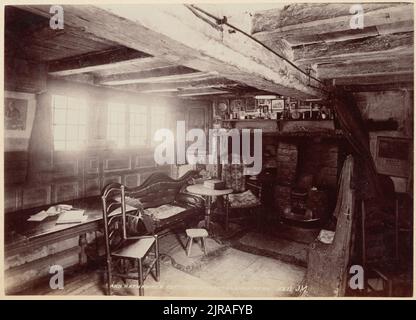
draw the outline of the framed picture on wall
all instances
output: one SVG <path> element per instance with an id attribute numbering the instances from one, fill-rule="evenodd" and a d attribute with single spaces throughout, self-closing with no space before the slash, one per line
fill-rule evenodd
<path id="1" fill-rule="evenodd" d="M 5 138 L 12 138 L 29 139 L 31 134 L 35 114 L 36 102 L 34 94 L 23 93 L 17 92 L 5 91 L 4 104 L 4 120 Z"/>
<path id="2" fill-rule="evenodd" d="M 403 138 L 389 137 L 381 137 L 377 137 L 376 158 L 376 164 L 378 172 L 382 174 L 399 177 L 409 177 L 411 143 L 410 139 Z"/>
<path id="3" fill-rule="evenodd" d="M 256 110 L 256 101 L 253 96 L 253 98 L 248 98 L 246 101 L 245 111 L 248 112 L 255 112 Z"/>
<path id="4" fill-rule="evenodd" d="M 231 112 L 236 112 L 245 111 L 245 100 L 241 99 L 234 99 L 236 100 L 232 100 L 230 104 L 230 108 Z"/>
<path id="5" fill-rule="evenodd" d="M 273 101 L 272 99 L 271 110 L 273 112 L 283 112 L 284 110 L 284 99 L 274 99 Z"/>

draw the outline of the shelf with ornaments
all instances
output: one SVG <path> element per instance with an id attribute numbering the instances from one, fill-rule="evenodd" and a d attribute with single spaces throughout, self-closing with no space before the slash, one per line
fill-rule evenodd
<path id="1" fill-rule="evenodd" d="M 279 96 L 273 96 L 273 99 L 261 99 L 257 98 L 253 100 L 235 100 L 221 101 L 217 102 L 214 112 L 214 127 L 219 127 L 229 129 L 262 129 L 264 133 L 293 136 L 293 135 L 304 136 L 312 135 L 341 136 L 340 132 L 337 128 L 335 114 L 328 102 L 318 101 L 301 101 L 291 98 Z"/>

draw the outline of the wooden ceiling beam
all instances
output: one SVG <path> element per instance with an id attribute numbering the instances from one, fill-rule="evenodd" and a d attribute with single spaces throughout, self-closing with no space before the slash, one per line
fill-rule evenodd
<path id="1" fill-rule="evenodd" d="M 185 97 L 198 96 L 217 95 L 221 95 L 228 94 L 229 92 L 225 90 L 205 89 L 199 89 L 197 90 L 188 90 L 184 92 L 178 91 L 181 92 L 176 95 L 179 97 Z"/>
<path id="2" fill-rule="evenodd" d="M 355 40 L 351 40 L 339 42 L 323 43 L 318 43 L 293 47 L 293 53 L 294 61 L 303 64 L 309 63 L 310 64 L 328 62 L 332 59 L 345 60 L 352 59 L 359 60 L 362 55 L 368 57 L 375 56 L 385 57 L 389 53 L 394 55 L 406 53 L 409 54 L 413 53 L 413 32 L 407 33 L 384 35 Z"/>
<path id="3" fill-rule="evenodd" d="M 351 15 L 350 10 L 353 3 L 293 3 L 282 7 L 259 11 L 254 13 L 252 21 L 252 34 L 267 31 L 272 31 L 279 28 L 298 25 L 300 21 L 303 23 L 307 23 L 320 20 L 324 20 Z M 399 5 L 401 3 L 362 3 L 362 7 L 366 13 Z"/>
<path id="4" fill-rule="evenodd" d="M 273 41 L 274 39 L 285 38 L 287 39 L 291 37 L 295 39 L 298 37 L 312 36 L 316 37 L 337 32 L 346 32 L 351 30 L 350 23 L 352 16 L 350 13 L 344 15 L 322 19 L 316 18 L 307 22 L 298 23 L 289 25 L 285 25 L 272 29 L 268 26 L 267 31 L 255 32 L 253 34 L 256 38 L 262 41 Z M 366 28 L 373 27 L 381 28 L 386 33 L 390 31 L 395 32 L 394 27 L 401 23 L 403 25 L 407 27 L 408 32 L 411 24 L 413 26 L 413 4 L 402 4 L 398 5 L 390 4 L 389 7 L 367 12 L 364 15 L 364 23 Z M 363 36 L 367 36 L 367 32 L 363 32 Z M 299 18 L 297 21 L 306 21 Z"/>
<path id="5" fill-rule="evenodd" d="M 357 92 L 374 92 L 385 91 L 406 90 L 414 90 L 414 83 L 412 82 L 397 82 L 395 83 L 376 84 L 358 85 L 345 86 L 342 88 L 346 91 Z"/>
<path id="6" fill-rule="evenodd" d="M 135 9 L 130 5 L 72 6 L 64 6 L 65 18 L 65 24 L 83 28 L 86 33 L 102 38 L 110 40 L 127 47 L 146 52 L 155 56 L 162 56 L 171 62 L 205 72 L 216 72 L 224 77 L 259 89 L 303 99 L 323 96 L 323 92 L 316 88 L 322 86 L 313 79 L 311 85 L 308 76 L 295 69 L 286 62 L 247 37 L 224 26 L 222 32 L 214 28 L 196 16 L 183 5 L 176 4 L 163 6 L 153 6 L 137 5 Z M 50 17 L 49 6 L 21 6 L 22 9 Z"/>
<path id="7" fill-rule="evenodd" d="M 127 85 L 119 86 L 120 89 L 124 88 L 133 89 L 139 92 L 157 92 L 170 91 L 174 89 L 185 90 L 189 89 L 193 89 L 200 88 L 198 89 L 207 88 L 227 88 L 236 86 L 240 84 L 230 80 L 223 78 L 211 78 L 213 79 L 195 80 L 190 81 L 188 80 L 183 81 L 178 81 L 167 83 L 157 83 L 135 84 L 131 84 Z"/>
<path id="8" fill-rule="evenodd" d="M 72 57 L 50 62 L 48 66 L 48 71 L 50 75 L 61 76 L 65 76 L 89 72 L 94 72 L 99 70 L 103 70 L 116 67 L 121 65 L 130 64 L 141 60 L 141 59 L 150 57 L 151 56 L 143 52 L 124 47 L 117 47 L 109 50 L 85 54 L 80 56 Z"/>
<path id="9" fill-rule="evenodd" d="M 358 74 L 352 75 L 348 77 L 334 78 L 332 80 L 332 84 L 335 86 L 348 86 L 360 84 L 361 85 L 381 85 L 385 84 L 394 83 L 413 82 L 414 76 L 413 72 L 402 72 L 400 73 L 393 73 L 385 74 L 387 73 L 373 74 Z"/>
<path id="10" fill-rule="evenodd" d="M 319 65 L 317 67 L 317 73 L 320 78 L 325 79 L 330 79 L 348 77 L 353 77 L 356 75 L 369 75 L 376 74 L 381 75 L 405 73 L 407 74 L 413 72 L 413 56 L 401 59 L 396 59 L 373 61 L 368 61 L 345 63 L 331 63 Z"/>
<path id="11" fill-rule="evenodd" d="M 150 70 L 159 68 L 172 67 L 176 65 L 160 57 L 151 57 L 128 60 L 114 64 L 113 64 L 107 68 L 93 71 L 95 75 L 103 77 L 112 75 L 116 74 L 136 72 Z"/>
<path id="12" fill-rule="evenodd" d="M 195 79 L 205 78 L 214 76 L 218 76 L 213 73 L 204 72 L 200 72 L 191 68 L 186 67 L 182 66 L 175 66 L 171 67 L 160 68 L 136 72 L 116 74 L 102 77 L 97 77 L 96 81 L 98 84 L 109 85 L 122 85 L 140 83 L 150 83 L 173 82 L 180 80 L 186 80 L 191 81 Z"/>

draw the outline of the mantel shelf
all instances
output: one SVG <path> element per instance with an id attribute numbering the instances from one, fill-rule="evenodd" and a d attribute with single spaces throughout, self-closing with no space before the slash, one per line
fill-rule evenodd
<path id="1" fill-rule="evenodd" d="M 303 122 L 324 123 L 332 122 L 335 121 L 331 119 L 325 120 L 317 120 L 301 119 L 297 120 L 283 119 L 222 119 L 219 121 L 226 122 L 262 122 L 266 121 L 281 122 Z"/>
<path id="2" fill-rule="evenodd" d="M 283 120 L 271 119 L 223 119 L 220 121 L 225 122 L 256 122 L 273 121 L 281 121 Z"/>
<path id="3" fill-rule="evenodd" d="M 300 120 L 272 119 L 227 119 L 222 121 L 225 123 L 232 123 L 232 127 L 240 130 L 243 129 L 262 129 L 264 135 L 285 138 L 309 138 L 307 137 L 316 138 L 339 139 L 344 139 L 343 132 L 335 127 L 335 123 L 333 119 L 325 120 Z M 275 123 L 275 128 L 267 126 L 267 123 Z M 243 123 L 245 124 L 238 125 L 238 123 Z M 262 123 L 266 125 L 259 125 Z"/>
<path id="4" fill-rule="evenodd" d="M 341 139 L 345 138 L 343 134 L 344 133 L 334 132 L 301 132 L 303 131 L 293 132 L 276 131 L 274 132 L 264 132 L 263 134 L 267 136 L 270 136 L 286 138 L 322 138 L 337 139 Z"/>

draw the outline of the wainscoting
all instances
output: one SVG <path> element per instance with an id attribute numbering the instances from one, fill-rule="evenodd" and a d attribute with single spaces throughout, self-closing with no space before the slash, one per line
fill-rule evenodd
<path id="1" fill-rule="evenodd" d="M 37 172 L 31 182 L 15 184 L 6 184 L 5 191 L 5 212 L 11 212 L 52 203 L 64 202 L 73 199 L 99 195 L 104 186 L 112 182 L 118 182 L 131 187 L 139 185 L 152 173 L 157 171 L 171 174 L 171 166 L 157 166 L 153 159 L 153 152 L 148 149 L 141 152 L 119 152 L 99 151 L 75 156 L 70 153 L 56 153 L 53 157 L 52 169 L 49 171 Z M 6 168 L 8 175 L 13 175 L 13 168 Z"/>

